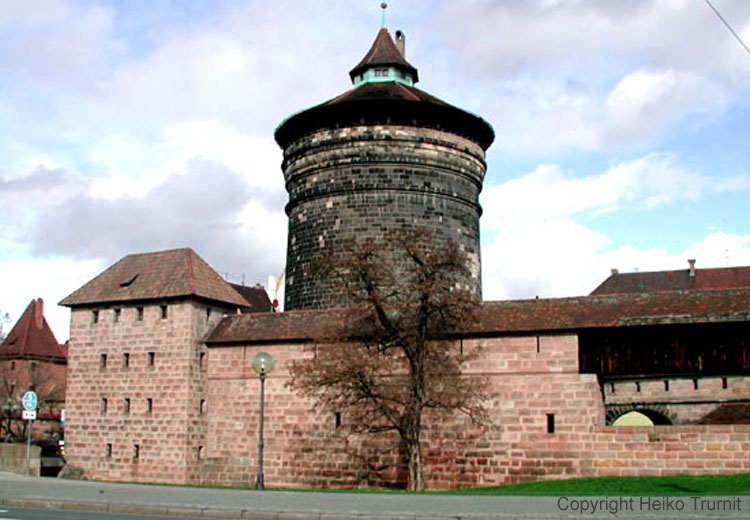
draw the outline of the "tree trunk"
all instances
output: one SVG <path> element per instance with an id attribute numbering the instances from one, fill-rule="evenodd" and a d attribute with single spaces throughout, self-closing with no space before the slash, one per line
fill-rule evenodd
<path id="1" fill-rule="evenodd" d="M 404 423 L 405 427 L 403 434 L 403 438 L 407 461 L 408 474 L 407 491 L 424 491 L 425 487 L 423 476 L 421 456 L 421 426 L 422 406 L 418 405 L 409 410 L 406 415 Z"/>
<path id="2" fill-rule="evenodd" d="M 418 437 L 407 442 L 406 450 L 407 454 L 408 475 L 407 488 L 408 491 L 425 491 L 425 486 L 423 478 L 419 436 Z"/>

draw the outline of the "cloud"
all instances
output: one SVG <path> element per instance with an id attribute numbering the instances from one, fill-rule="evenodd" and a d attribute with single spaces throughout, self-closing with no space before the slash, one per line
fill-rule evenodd
<path id="1" fill-rule="evenodd" d="M 665 248 L 642 248 L 616 244 L 613 237 L 587 227 L 586 223 L 595 222 L 598 217 L 625 209 L 629 212 L 644 212 L 682 201 L 697 202 L 701 197 L 733 191 L 739 193 L 750 190 L 748 176 L 715 179 L 680 167 L 674 155 L 657 153 L 613 165 L 604 172 L 586 176 L 578 176 L 555 165 L 542 165 L 522 177 L 485 189 L 480 200 L 486 211 L 481 221 L 482 231 L 483 295 L 485 299 L 499 299 L 587 294 L 608 275 L 610 268 L 616 267 L 626 270 L 660 270 L 682 265 L 687 258 L 697 258 L 703 266 L 737 265 L 750 262 L 750 235 L 712 232 L 678 253 L 670 252 Z"/>
<path id="2" fill-rule="evenodd" d="M 445 49 L 441 70 L 449 71 L 449 94 L 474 99 L 471 108 L 493 122 L 500 138 L 494 146 L 531 155 L 552 154 L 570 149 L 605 151 L 643 147 L 674 132 L 689 116 L 701 115 L 701 124 L 708 124 L 734 105 L 746 105 L 750 74 L 741 48 L 703 2 L 667 1 L 523 1 L 472 0 L 460 3 L 443 3 L 430 24 Z M 750 19 L 750 6 L 738 3 L 725 7 L 734 20 Z"/>
<path id="3" fill-rule="evenodd" d="M 1 310 L 9 313 L 13 322 L 17 321 L 31 300 L 43 296 L 45 305 L 44 314 L 58 341 L 63 342 L 69 338 L 70 309 L 58 307 L 57 303 L 74 290 L 90 280 L 93 274 L 100 272 L 109 264 L 100 260 L 83 260 L 59 257 L 44 259 L 35 259 L 31 261 L 27 258 L 16 257 L 3 248 L 3 258 L 0 264 L 0 286 L 3 295 Z"/>
<path id="4" fill-rule="evenodd" d="M 29 232 L 29 244 L 32 255 L 42 257 L 59 256 L 82 259 L 100 258 L 112 261 L 128 253 L 190 246 L 207 257 L 221 262 L 215 266 L 234 273 L 245 273 L 255 281 L 265 280 L 266 275 L 279 271 L 282 264 L 284 218 L 278 207 L 270 210 L 264 200 L 268 193 L 261 190 L 250 190 L 240 174 L 214 162 L 196 159 L 187 164 L 187 171 L 182 174 L 173 174 L 142 197 L 124 195 L 115 199 L 106 199 L 79 192 L 44 209 L 34 221 Z M 249 213 L 263 224 L 243 222 L 240 218 L 248 203 L 257 209 Z M 278 245 L 268 249 L 268 241 L 261 238 L 269 234 Z M 246 235 L 249 230 L 256 236 Z"/>
<path id="5" fill-rule="evenodd" d="M 626 205 L 631 209 L 649 209 L 681 199 L 696 199 L 711 186 L 714 181 L 697 173 L 680 168 L 672 154 L 655 153 L 633 160 L 614 164 L 603 173 L 580 177 L 555 165 L 541 165 L 528 174 L 495 186 L 488 186 L 482 194 L 482 204 L 486 209 L 482 221 L 483 227 L 498 229 L 516 222 L 543 221 L 556 218 L 571 218 L 577 216 L 598 215 L 619 209 Z M 725 184 L 721 183 L 722 190 Z"/>

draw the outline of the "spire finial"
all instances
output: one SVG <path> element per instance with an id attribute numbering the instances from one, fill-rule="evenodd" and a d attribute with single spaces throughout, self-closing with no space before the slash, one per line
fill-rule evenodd
<path id="1" fill-rule="evenodd" d="M 387 27 L 386 20 L 386 10 L 388 6 L 388 2 L 383 1 L 381 4 L 381 7 L 383 11 L 382 16 L 381 28 L 385 28 Z"/>

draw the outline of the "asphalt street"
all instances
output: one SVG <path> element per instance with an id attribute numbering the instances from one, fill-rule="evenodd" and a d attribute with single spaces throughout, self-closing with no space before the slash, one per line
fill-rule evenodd
<path id="1" fill-rule="evenodd" d="M 9 507 L 5 508 L 0 508 L 0 520 L 137 520 L 165 520 L 165 516 L 121 514 L 109 514 L 97 512 L 86 512 L 67 510 Z M 181 517 L 181 520 L 201 520 L 202 517 Z"/>
<path id="2" fill-rule="evenodd" d="M 109 518 L 105 514 L 116 514 L 112 518 L 129 518 L 122 514 L 133 514 L 140 518 L 162 515 L 172 518 L 234 518 L 254 520 L 340 520 L 349 519 L 372 520 L 445 520 L 585 518 L 621 518 L 634 519 L 695 518 L 750 519 L 750 497 L 706 497 L 693 499 L 689 497 L 521 497 L 403 494 L 371 494 L 235 490 L 61 480 L 52 478 L 28 477 L 0 472 L 0 508 L 7 509 L 21 507 L 62 511 L 81 510 L 96 513 L 94 517 L 84 516 L 66 518 Z M 51 517 L 16 516 L 23 519 Z"/>

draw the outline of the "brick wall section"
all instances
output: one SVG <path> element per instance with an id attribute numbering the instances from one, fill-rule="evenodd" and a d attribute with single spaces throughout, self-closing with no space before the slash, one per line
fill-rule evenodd
<path id="1" fill-rule="evenodd" d="M 99 309 L 99 322 L 93 325 L 91 310 L 75 309 L 72 317 L 66 436 L 70 463 L 83 468 L 88 478 L 131 481 L 239 485 L 254 486 L 256 473 L 259 396 L 259 379 L 249 366 L 254 355 L 262 349 L 275 357 L 276 367 L 266 380 L 265 477 L 267 486 L 316 487 L 402 487 L 406 476 L 396 438 L 346 437 L 346 416 L 337 430 L 333 414 L 316 413 L 311 402 L 301 399 L 287 387 L 289 365 L 304 352 L 302 344 L 288 343 L 207 348 L 200 341 L 221 313 L 216 311 L 207 321 L 205 306 L 195 303 L 169 304 L 169 318 L 161 320 L 159 306 L 145 306 L 143 323 L 135 319 L 136 308 L 122 308 L 119 322 L 113 323 L 114 309 Z M 459 415 L 448 419 L 428 414 L 425 418 L 424 453 L 427 487 L 438 489 L 494 485 L 533 480 L 587 476 L 744 472 L 750 467 L 750 425 L 720 426 L 678 426 L 643 428 L 606 428 L 603 394 L 595 375 L 578 373 L 577 336 L 563 335 L 517 336 L 457 340 L 451 347 L 480 355 L 467 366 L 466 377 L 487 377 L 491 382 L 490 405 L 491 423 L 481 430 Z M 123 399 L 131 398 L 130 415 L 123 414 Z M 140 446 L 139 461 L 132 461 L 134 443 Z M 155 352 L 155 368 L 148 367 L 148 352 Z M 122 354 L 130 353 L 130 367 L 122 367 Z M 108 398 L 107 414 L 100 412 L 101 398 Z M 100 354 L 107 353 L 107 368 L 100 368 Z M 146 398 L 153 398 L 152 414 L 146 413 Z M 554 433 L 548 433 L 550 416 L 554 415 Z M 106 458 L 106 444 L 112 444 L 112 457 Z M 732 383 L 741 394 L 745 381 Z"/>
<path id="2" fill-rule="evenodd" d="M 342 244 L 351 239 L 381 240 L 387 230 L 415 227 L 426 228 L 439 237 L 450 237 L 462 246 L 472 262 L 472 276 L 460 282 L 481 294 L 478 217 L 482 214 L 477 200 L 486 168 L 482 147 L 470 140 L 448 132 L 423 128 L 393 125 L 350 127 L 319 131 L 303 136 L 285 149 L 283 169 L 290 199 L 287 209 L 289 228 L 287 255 L 286 310 L 347 306 L 341 299 L 341 292 L 326 276 L 314 273 L 311 267 L 318 259 L 342 253 Z"/>
<path id="3" fill-rule="evenodd" d="M 490 338 L 462 341 L 465 353 L 481 347 L 482 355 L 467 367 L 467 377 L 488 376 L 493 384 L 490 400 L 492 423 L 482 431 L 460 416 L 447 421 L 428 415 L 425 419 L 424 463 L 427 486 L 433 489 L 484 486 L 545 479 L 614 475 L 655 475 L 685 473 L 733 473 L 746 471 L 750 464 L 750 426 L 679 426 L 644 428 L 605 427 L 603 395 L 595 375 L 577 373 L 577 340 L 575 335 Z M 261 350 L 273 355 L 278 364 L 266 382 L 265 479 L 267 486 L 304 487 L 353 487 L 370 486 L 401 487 L 406 475 L 393 437 L 388 441 L 346 437 L 343 430 L 336 430 L 333 416 L 313 413 L 309 404 L 286 389 L 286 366 L 303 350 L 298 344 L 210 348 L 208 405 L 208 446 L 203 464 L 203 482 L 252 486 L 255 482 L 259 380 L 250 367 L 251 358 Z M 554 414 L 554 433 L 547 433 L 549 414 Z"/>
<path id="4" fill-rule="evenodd" d="M 162 319 L 162 304 L 150 304 L 92 309 L 75 308 L 72 313 L 66 410 L 66 445 L 69 463 L 82 468 L 88 478 L 128 481 L 187 482 L 197 478 L 198 450 L 205 442 L 205 419 L 200 415 L 199 404 L 203 393 L 204 371 L 201 367 L 201 354 L 205 349 L 202 339 L 221 317 L 223 311 L 215 307 L 209 317 L 206 305 L 184 300 L 179 302 L 165 302 L 168 317 Z M 93 316 L 94 309 L 99 313 L 95 324 Z M 106 366 L 102 366 L 102 354 L 106 355 Z M 139 308 L 143 309 L 142 319 L 138 318 Z M 134 459 L 136 444 L 139 458 Z M 151 412 L 147 409 L 151 398 Z M 128 366 L 124 365 L 128 353 Z"/>

